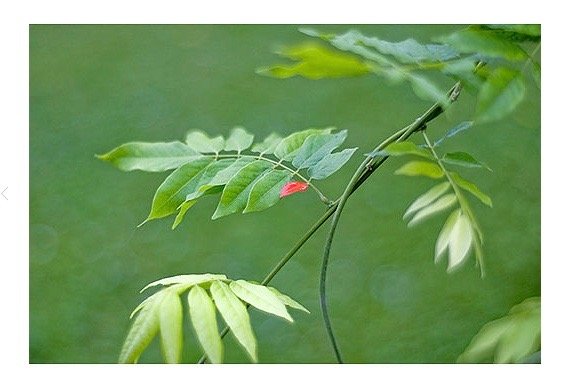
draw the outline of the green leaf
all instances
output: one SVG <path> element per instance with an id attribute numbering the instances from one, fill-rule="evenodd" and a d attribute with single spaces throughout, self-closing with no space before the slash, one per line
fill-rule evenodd
<path id="1" fill-rule="evenodd" d="M 277 295 L 272 292 L 265 286 L 250 283 L 243 280 L 239 280 L 230 282 L 230 288 L 239 298 L 258 309 L 268 313 L 270 313 L 285 319 L 293 323 L 293 319 L 287 311 L 284 304 Z"/>
<path id="2" fill-rule="evenodd" d="M 237 340 L 247 352 L 253 362 L 257 362 L 257 343 L 251 326 L 248 312 L 246 306 L 237 297 L 226 284 L 220 281 L 216 281 L 211 284 L 210 291 L 216 306 Z"/>
<path id="3" fill-rule="evenodd" d="M 161 337 L 162 354 L 166 363 L 180 363 L 183 346 L 183 339 L 182 332 L 183 328 L 182 317 L 182 307 L 181 300 L 178 294 L 168 289 L 161 292 L 162 298 L 159 307 L 159 322 Z"/>
<path id="4" fill-rule="evenodd" d="M 222 186 L 226 184 L 243 168 L 254 161 L 256 160 L 251 157 L 243 157 L 243 156 L 231 162 L 226 168 L 219 171 L 211 178 L 206 176 L 210 176 L 208 172 L 205 172 L 205 176 L 207 181 L 204 185 L 202 179 L 201 182 L 202 185 L 198 188 L 198 192 L 202 192 L 203 193 L 209 190 L 210 188 Z M 219 163 L 227 160 L 218 160 Z M 231 159 L 227 159 L 228 161 L 232 161 Z"/>
<path id="5" fill-rule="evenodd" d="M 290 135 L 282 139 L 278 144 L 274 151 L 274 155 L 281 160 L 292 161 L 297 151 L 303 144 L 308 137 L 312 135 L 326 134 L 330 134 L 334 128 L 327 128 L 325 129 L 310 129 L 297 132 Z"/>
<path id="6" fill-rule="evenodd" d="M 347 130 L 343 130 L 335 134 L 317 134 L 307 137 L 302 146 L 298 150 L 292 162 L 293 166 L 299 169 L 308 168 L 315 165 L 343 143 L 347 136 Z"/>
<path id="7" fill-rule="evenodd" d="M 263 142 L 256 144 L 252 147 L 251 151 L 258 153 L 261 155 L 269 154 L 273 154 L 277 146 L 283 138 L 275 133 L 268 135 Z"/>
<path id="8" fill-rule="evenodd" d="M 440 198 L 429 205 L 421 209 L 410 221 L 407 226 L 410 227 L 414 226 L 429 217 L 450 207 L 456 203 L 457 199 L 454 194 L 446 194 Z"/>
<path id="9" fill-rule="evenodd" d="M 348 148 L 350 149 L 345 149 L 339 152 L 333 153 L 326 156 L 320 161 L 315 165 L 308 169 L 308 173 L 311 179 L 316 179 L 318 180 L 326 178 L 340 169 L 344 165 L 345 165 L 355 152 L 359 148 Z"/>
<path id="10" fill-rule="evenodd" d="M 223 192 L 217 208 L 213 214 L 212 219 L 216 219 L 230 214 L 244 210 L 247 204 L 251 190 L 253 186 L 265 171 L 272 169 L 273 165 L 269 162 L 263 161 L 254 161 L 244 167 L 236 173 L 226 185 Z"/>
<path id="11" fill-rule="evenodd" d="M 243 212 L 244 213 L 259 211 L 266 209 L 277 203 L 280 199 L 280 192 L 283 186 L 289 181 L 292 176 L 291 172 L 284 170 L 278 170 L 274 169 L 265 173 L 256 181 L 251 190 L 247 204 Z"/>
<path id="12" fill-rule="evenodd" d="M 184 202 L 180 205 L 178 214 L 177 214 L 173 224 L 172 226 L 172 230 L 173 230 L 182 222 L 184 217 L 186 213 L 196 202 L 196 200 L 190 200 Z"/>
<path id="13" fill-rule="evenodd" d="M 225 145 L 224 150 L 229 151 L 237 151 L 238 154 L 245 150 L 249 148 L 253 142 L 254 136 L 241 127 L 236 127 L 231 130 L 230 135 L 226 141 Z"/>
<path id="14" fill-rule="evenodd" d="M 442 257 L 449 245 L 450 241 L 450 235 L 461 213 L 461 209 L 457 209 L 450 214 L 443 226 L 440 232 L 436 242 L 435 249 L 435 263 L 439 261 Z"/>
<path id="15" fill-rule="evenodd" d="M 481 162 L 474 158 L 473 156 L 466 152 L 449 152 L 451 153 L 446 153 L 442 159 L 443 162 L 450 164 L 471 168 L 484 168 L 491 171 L 487 164 Z"/>
<path id="16" fill-rule="evenodd" d="M 303 311 L 309 314 L 310 314 L 309 310 L 307 309 L 302 305 L 290 297 L 284 294 L 283 294 L 276 289 L 272 287 L 267 287 L 270 291 L 274 293 L 284 304 L 286 306 L 292 307 L 292 308 Z"/>
<path id="17" fill-rule="evenodd" d="M 103 155 L 96 155 L 96 157 L 111 164 L 124 171 L 141 170 L 151 172 L 159 172 L 174 169 L 201 157 L 201 155 L 183 143 L 176 141 L 167 143 L 155 143 L 133 142 L 124 144 Z"/>
<path id="18" fill-rule="evenodd" d="M 212 157 L 202 157 L 178 168 L 164 180 L 164 181 L 158 188 L 153 199 L 151 210 L 148 217 L 143 223 L 158 218 L 162 218 L 175 213 L 180 205 L 185 201 L 187 195 L 193 192 L 198 188 L 199 178 L 206 167 L 214 161 Z"/>
<path id="19" fill-rule="evenodd" d="M 502 58 L 513 61 L 521 61 L 527 59 L 527 54 L 517 45 L 495 33 L 493 31 L 470 28 L 450 34 L 438 40 L 453 47 L 461 53 L 477 53 L 485 56 Z"/>
<path id="20" fill-rule="evenodd" d="M 223 357 L 223 344 L 219 333 L 215 307 L 213 302 L 204 289 L 198 286 L 194 286 L 190 291 L 188 296 L 189 314 L 198 340 L 204 351 L 208 357 L 211 363 L 222 363 Z"/>
<path id="21" fill-rule="evenodd" d="M 457 363 L 474 363 L 492 360 L 497 344 L 504 333 L 511 325 L 506 317 L 490 322 L 484 325 L 465 350 L 457 359 Z"/>
<path id="22" fill-rule="evenodd" d="M 397 170 L 396 169 L 395 174 L 410 176 L 424 176 L 435 179 L 442 178 L 444 174 L 441 168 L 436 164 L 432 162 L 418 161 L 413 161 L 405 164 Z"/>
<path id="23" fill-rule="evenodd" d="M 490 29 L 495 30 L 496 33 L 500 33 L 501 36 L 505 38 L 515 42 L 519 42 L 530 41 L 539 42 L 541 37 L 541 25 L 537 24 L 494 24 L 490 25 L 485 25 L 485 27 Z"/>
<path id="24" fill-rule="evenodd" d="M 207 134 L 200 130 L 193 130 L 188 132 L 186 136 L 186 144 L 194 150 L 200 153 L 213 153 L 217 154 L 224 149 L 225 145 L 224 137 L 220 136 L 210 138 Z"/>
<path id="25" fill-rule="evenodd" d="M 382 150 L 378 151 L 374 151 L 365 155 L 370 157 L 385 156 L 393 156 L 414 155 L 433 160 L 433 156 L 425 149 L 420 147 L 414 143 L 410 141 L 404 141 L 392 143 Z"/>
<path id="26" fill-rule="evenodd" d="M 159 327 L 159 322 L 158 309 L 161 296 L 157 294 L 144 301 L 136 317 L 133 322 L 125 340 L 119 358 L 119 363 L 136 363 L 143 352 L 157 334 Z"/>
<path id="27" fill-rule="evenodd" d="M 351 55 L 323 47 L 323 46 L 315 44 L 303 44 L 282 50 L 279 55 L 290 58 L 297 63 L 289 65 L 277 65 L 269 67 L 265 67 L 257 70 L 258 73 L 278 78 L 287 78 L 299 75 L 300 76 L 311 79 L 332 78 L 359 76 L 369 73 L 372 69 L 371 65 Z"/>
<path id="28" fill-rule="evenodd" d="M 447 271 L 450 272 L 454 270 L 462 264 L 467 257 L 473 241 L 471 221 L 464 214 L 460 214 L 457 219 L 450 233 L 449 244 L 449 261 Z"/>
<path id="29" fill-rule="evenodd" d="M 523 75 L 519 72 L 511 69 L 500 67 L 493 71 L 479 92 L 476 110 L 477 121 L 481 123 L 495 121 L 501 119 L 513 111 L 523 100 L 525 93 L 525 85 Z"/>
<path id="30" fill-rule="evenodd" d="M 465 179 L 456 172 L 450 172 L 450 175 L 453 181 L 461 188 L 469 192 L 482 202 L 484 204 L 490 207 L 493 207 L 492 201 L 490 197 L 484 193 L 473 183 Z"/>
<path id="31" fill-rule="evenodd" d="M 496 363 L 517 363 L 540 348 L 540 329 L 541 325 L 540 316 L 540 312 L 523 315 L 508 316 L 517 318 L 510 322 L 514 322 L 502 335 L 496 351 L 495 358 Z"/>
<path id="32" fill-rule="evenodd" d="M 164 286 L 173 285 L 177 284 L 182 286 L 183 288 L 187 288 L 197 284 L 205 283 L 217 280 L 227 280 L 227 277 L 225 275 L 217 274 L 211 274 L 208 273 L 204 274 L 200 274 L 178 275 L 164 278 L 153 282 L 145 286 L 140 292 L 144 292 L 148 288 L 160 285 Z"/>
<path id="33" fill-rule="evenodd" d="M 446 181 L 433 187 L 428 191 L 422 195 L 417 198 L 408 208 L 403 215 L 403 219 L 406 219 L 419 210 L 425 207 L 435 201 L 439 197 L 445 193 L 450 187 L 449 181 Z"/>

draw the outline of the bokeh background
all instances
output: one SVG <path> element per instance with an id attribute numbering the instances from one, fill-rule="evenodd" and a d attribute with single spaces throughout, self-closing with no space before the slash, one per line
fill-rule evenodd
<path id="1" fill-rule="evenodd" d="M 408 123 L 428 107 L 404 84 L 391 85 L 376 76 L 314 81 L 298 78 L 279 80 L 256 75 L 255 68 L 279 62 L 274 49 L 307 40 L 294 26 L 248 26 L 35 25 L 30 27 L 30 363 L 114 363 L 128 328 L 130 311 L 144 298 L 137 291 L 149 282 L 167 276 L 185 273 L 225 273 L 230 277 L 259 281 L 324 211 L 313 192 L 293 195 L 265 212 L 210 220 L 218 198 L 205 199 L 189 211 L 182 226 L 171 232 L 172 218 L 157 221 L 135 228 L 147 216 L 154 192 L 166 174 L 119 171 L 93 157 L 127 141 L 181 141 L 189 128 L 200 128 L 212 135 L 225 134 L 235 125 L 243 125 L 259 139 L 274 131 L 284 134 L 318 125 L 350 129 L 346 147 L 358 146 L 363 154 L 392 132 Z M 506 314 L 511 306 L 540 293 L 540 92 L 531 82 L 525 100 L 516 112 L 501 122 L 478 126 L 446 143 L 446 150 L 467 150 L 493 168 L 493 173 L 465 171 L 495 202 L 491 210 L 473 200 L 472 204 L 486 235 L 487 278 L 481 279 L 472 259 L 456 273 L 446 274 L 444 264 L 433 264 L 434 243 L 445 214 L 415 228 L 408 230 L 400 217 L 410 202 L 432 185 L 429 179 L 396 177 L 392 172 L 404 161 L 391 160 L 350 199 L 342 218 L 333 248 L 328 290 L 334 326 L 346 361 L 356 363 L 453 363 L 484 323 Z M 325 231 L 323 227 L 271 283 L 309 307 L 312 315 L 296 312 L 294 325 L 252 310 L 252 319 L 259 344 L 261 363 L 325 363 L 334 361 L 322 323 L 318 300 L 318 276 Z M 352 27 L 387 40 L 401 40 L 412 36 L 423 43 L 458 26 L 339 25 L 318 27 L 323 31 L 342 32 Z M 434 137 L 473 115 L 474 98 L 465 92 L 456 104 L 429 128 Z M 332 198 L 337 197 L 362 157 L 358 152 L 343 170 L 318 185 Z M 201 353 L 186 320 L 185 362 L 195 362 Z M 230 335 L 226 337 L 225 362 L 249 362 Z M 158 342 L 152 343 L 140 362 L 161 362 Z M 440 79 L 443 89 L 452 82 Z"/>

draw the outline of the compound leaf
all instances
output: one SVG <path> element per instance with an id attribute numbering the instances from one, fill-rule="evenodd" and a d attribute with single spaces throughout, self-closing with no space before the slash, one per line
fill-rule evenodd
<path id="1" fill-rule="evenodd" d="M 340 169 L 344 165 L 345 165 L 355 152 L 359 148 L 348 148 L 350 149 L 345 149 L 339 152 L 333 153 L 327 155 L 321 160 L 316 164 L 308 169 L 308 173 L 311 179 L 317 179 L 317 180 L 326 178 Z"/>
<path id="2" fill-rule="evenodd" d="M 229 136 L 225 143 L 224 150 L 229 151 L 236 151 L 238 154 L 245 150 L 249 148 L 253 142 L 254 136 L 241 127 L 234 127 L 231 131 Z"/>
<path id="3" fill-rule="evenodd" d="M 302 146 L 298 150 L 292 162 L 293 166 L 299 169 L 308 168 L 315 165 L 343 143 L 347 136 L 347 130 L 343 130 L 335 134 L 317 134 L 307 137 Z"/>
<path id="4" fill-rule="evenodd" d="M 251 190 L 248 201 L 243 213 L 259 211 L 266 209 L 277 203 L 280 199 L 281 190 L 290 179 L 292 175 L 291 171 L 273 169 L 263 174 L 257 181 L 256 181 Z"/>
<path id="5" fill-rule="evenodd" d="M 207 134 L 200 130 L 193 130 L 188 132 L 186 136 L 186 144 L 193 149 L 200 153 L 212 153 L 217 154 L 224 149 L 225 145 L 224 137 L 220 136 L 210 138 Z"/>
<path id="6" fill-rule="evenodd" d="M 239 298 L 258 309 L 268 313 L 270 313 L 285 319 L 292 323 L 294 321 L 286 309 L 282 300 L 265 286 L 250 283 L 243 280 L 239 280 L 230 282 L 230 288 Z"/>
<path id="7" fill-rule="evenodd" d="M 188 296 L 189 314 L 198 340 L 211 363 L 222 363 L 223 357 L 223 345 L 218 328 L 215 306 L 212 300 L 204 289 L 196 285 L 190 291 Z"/>
<path id="8" fill-rule="evenodd" d="M 297 132 L 290 135 L 282 139 L 278 144 L 274 151 L 274 155 L 281 160 L 292 161 L 297 151 L 304 143 L 307 138 L 312 135 L 330 134 L 333 128 L 328 128 L 324 129 L 310 129 Z"/>

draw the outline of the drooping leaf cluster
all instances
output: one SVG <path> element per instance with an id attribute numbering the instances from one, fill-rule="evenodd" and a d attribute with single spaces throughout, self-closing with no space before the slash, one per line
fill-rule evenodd
<path id="1" fill-rule="evenodd" d="M 307 43 L 282 50 L 279 54 L 292 60 L 293 64 L 281 64 L 259 69 L 259 73 L 280 78 L 292 77 L 298 75 L 312 79 L 357 76 L 373 74 L 394 82 L 406 81 L 420 98 L 447 104 L 446 91 L 434 79 L 430 73 L 438 72 L 459 81 L 477 96 L 475 119 L 481 123 L 499 120 L 514 110 L 523 100 L 529 79 L 533 79 L 539 88 L 541 68 L 539 59 L 534 58 L 540 48 L 541 30 L 540 25 L 476 25 L 435 39 L 435 43 L 423 44 L 411 38 L 396 43 L 364 35 L 354 29 L 343 34 L 324 34 L 311 29 L 301 29 L 302 33 L 329 43 L 332 49 L 316 43 Z"/>
<path id="2" fill-rule="evenodd" d="M 160 337 L 162 354 L 166 363 L 180 363 L 183 349 L 183 304 L 181 295 L 187 292 L 188 315 L 200 345 L 211 363 L 221 363 L 223 359 L 223 343 L 219 332 L 216 311 L 230 328 L 235 338 L 247 353 L 253 362 L 257 362 L 257 342 L 251 324 L 247 308 L 250 305 L 262 311 L 282 318 L 288 321 L 294 322 L 287 310 L 287 306 L 310 313 L 304 306 L 273 288 L 242 280 L 231 281 L 225 275 L 209 274 L 192 274 L 169 277 L 148 284 L 142 291 L 155 286 L 166 286 L 143 301 L 130 315 L 134 319 L 121 351 L 119 363 L 136 363 L 145 349 L 158 333 Z"/>
<path id="3" fill-rule="evenodd" d="M 458 363 L 514 363 L 537 362 L 541 360 L 539 353 L 541 346 L 541 297 L 533 297 L 525 300 L 521 303 L 512 307 L 507 315 L 484 325 L 457 360 Z"/>
<path id="4" fill-rule="evenodd" d="M 394 172 L 398 174 L 408 176 L 423 176 L 440 182 L 414 200 L 408 207 L 403 216 L 403 220 L 409 220 L 407 226 L 412 227 L 441 212 L 454 208 L 445 222 L 436 241 L 435 248 L 435 262 L 442 260 L 448 253 L 448 265 L 447 270 L 450 272 L 458 268 L 468 257 L 473 247 L 477 262 L 483 274 L 483 257 L 482 252 L 483 234 L 463 192 L 468 192 L 488 207 L 492 207 L 492 200 L 472 182 L 466 179 L 458 173 L 449 169 L 451 167 L 483 168 L 490 170 L 487 165 L 466 152 L 453 152 L 445 153 L 443 157 L 437 156 L 436 147 L 442 144 L 446 139 L 458 134 L 471 126 L 471 122 L 464 122 L 450 130 L 440 139 L 433 144 L 417 145 L 409 140 L 390 144 L 383 150 L 368 154 L 369 157 L 384 156 L 413 156 L 422 158 L 406 163 Z"/>
<path id="5" fill-rule="evenodd" d="M 306 189 L 308 184 L 317 191 L 321 199 L 326 200 L 310 181 L 324 179 L 338 170 L 351 158 L 356 148 L 334 152 L 346 140 L 347 130 L 332 133 L 333 128 L 303 130 L 282 138 L 276 134 L 269 135 L 264 141 L 254 144 L 254 136 L 242 128 L 233 128 L 227 140 L 220 136 L 212 138 L 200 130 L 193 130 L 187 134 L 185 142 L 151 143 L 132 142 L 122 145 L 99 157 L 124 171 L 141 170 L 151 172 L 174 170 L 161 184 L 154 195 L 150 212 L 145 221 L 175 215 L 174 228 L 181 223 L 186 213 L 198 200 L 207 195 L 220 194 L 220 199 L 212 219 L 238 212 L 246 213 L 264 210 L 280 201 L 282 188 L 295 177 L 303 181 Z"/>

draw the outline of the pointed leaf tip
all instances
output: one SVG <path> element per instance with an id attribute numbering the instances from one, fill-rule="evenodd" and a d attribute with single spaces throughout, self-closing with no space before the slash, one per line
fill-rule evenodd
<path id="1" fill-rule="evenodd" d="M 280 198 L 281 198 L 294 194 L 294 193 L 306 191 L 309 185 L 305 182 L 293 181 L 295 182 L 289 182 L 284 185 L 281 190 L 280 194 Z"/>

